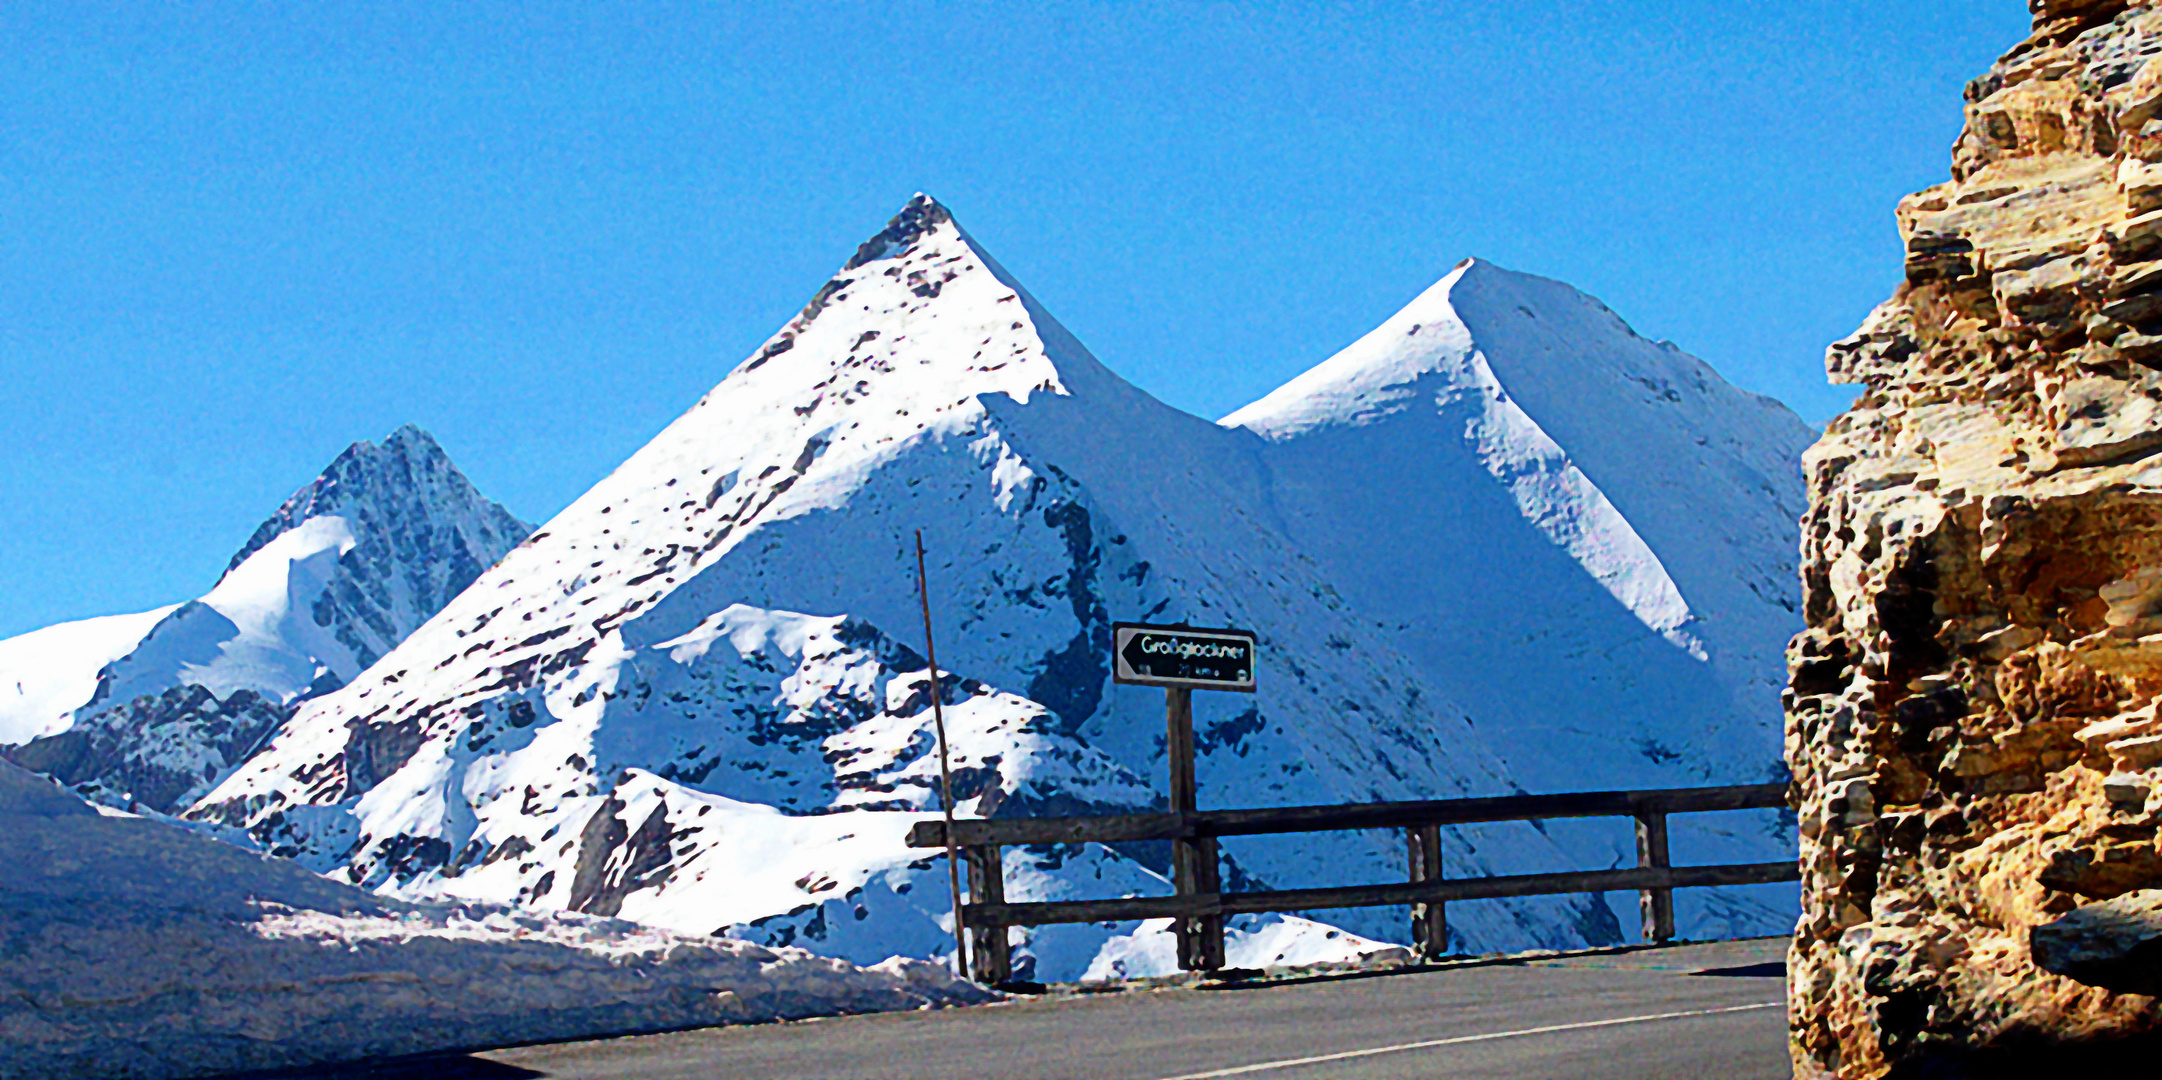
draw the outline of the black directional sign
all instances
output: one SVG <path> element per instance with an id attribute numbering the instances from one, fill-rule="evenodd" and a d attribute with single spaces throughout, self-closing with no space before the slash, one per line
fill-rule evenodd
<path id="1" fill-rule="evenodd" d="M 1255 691 L 1256 662 L 1255 637 L 1251 631 L 1114 623 L 1114 681 L 1120 683 L 1243 692 Z"/>

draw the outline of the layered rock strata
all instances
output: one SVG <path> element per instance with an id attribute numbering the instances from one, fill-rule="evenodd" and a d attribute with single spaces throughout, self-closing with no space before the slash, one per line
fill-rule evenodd
<path id="1" fill-rule="evenodd" d="M 1791 1029 L 1798 1076 L 1957 1075 L 2022 1047 L 2092 1045 L 2162 1028 L 2142 959 L 2144 891 L 2162 880 L 2162 220 L 2162 14 L 2148 4 L 2034 0 L 2035 32 L 1967 90 L 1966 126 L 1954 149 L 1952 180 L 1903 199 L 1896 218 L 1907 248 L 1906 283 L 1826 358 L 1832 380 L 1866 387 L 1806 458 L 1812 504 L 1802 527 L 1806 631 L 1791 645 L 1786 744 L 1799 802 L 1805 905 L 1791 954 Z"/>

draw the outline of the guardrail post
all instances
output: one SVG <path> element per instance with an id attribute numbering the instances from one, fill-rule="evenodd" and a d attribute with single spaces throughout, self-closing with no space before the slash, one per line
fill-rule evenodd
<path id="1" fill-rule="evenodd" d="M 1636 835 L 1639 868 L 1666 869 L 1670 867 L 1666 812 L 1646 810 L 1636 813 Z M 1642 889 L 1640 896 L 1643 938 L 1649 943 L 1666 943 L 1676 936 L 1672 889 L 1663 887 Z"/>
<path id="2" fill-rule="evenodd" d="M 974 980 L 989 986 L 1011 980 L 1011 955 L 1008 926 L 1002 924 L 970 927 L 970 958 Z M 1004 902 L 1001 848 L 997 845 L 987 844 L 964 849 L 972 904 L 999 904 Z"/>
<path id="3" fill-rule="evenodd" d="M 1191 688 L 1173 687 L 1166 689 L 1167 742 L 1166 749 L 1169 762 L 1169 809 L 1190 826 L 1197 805 Z M 1182 897 L 1218 894 L 1220 888 L 1216 838 L 1188 836 L 1173 840 L 1172 865 L 1175 893 Z M 1192 971 L 1212 971 L 1223 967 L 1223 920 L 1221 916 L 1180 917 L 1173 920 L 1181 969 Z"/>
<path id="4" fill-rule="evenodd" d="M 1191 918 L 1187 937 L 1190 953 L 1181 960 L 1191 959 L 1192 963 L 1183 965 L 1189 970 L 1215 971 L 1225 967 L 1225 918 L 1220 913 Z M 1218 839 L 1214 837 L 1198 837 L 1191 844 L 1193 892 L 1198 895 L 1215 896 L 1221 893 Z"/>
<path id="5" fill-rule="evenodd" d="M 1433 960 L 1447 954 L 1447 940 L 1445 906 L 1441 901 L 1415 902 L 1411 907 L 1412 938 L 1415 951 L 1422 959 Z M 1409 855 L 1409 879 L 1413 884 L 1443 880 L 1439 825 L 1426 825 L 1407 828 Z"/>

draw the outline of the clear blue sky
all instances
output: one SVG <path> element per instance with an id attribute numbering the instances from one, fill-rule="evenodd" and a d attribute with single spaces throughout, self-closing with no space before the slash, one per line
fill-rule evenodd
<path id="1" fill-rule="evenodd" d="M 2027 31 L 2020 0 L 1556 2 L 1373 4 L 159 4 L 0 4 L 0 634 L 200 595 L 261 519 L 348 443 L 420 422 L 486 492 L 528 520 L 546 519 L 676 416 L 779 325 L 916 189 L 933 192 L 1113 369 L 1177 406 L 1214 418 L 1260 395 L 1368 330 L 1468 254 L 1567 281 L 1817 423 L 1848 399 L 1822 382 L 1820 354 L 1894 287 L 1900 263 L 1890 213 L 1898 196 L 1944 178 L 1964 84 Z"/>

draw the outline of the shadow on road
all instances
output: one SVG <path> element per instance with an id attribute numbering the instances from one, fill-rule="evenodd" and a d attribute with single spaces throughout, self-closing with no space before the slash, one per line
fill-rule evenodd
<path id="1" fill-rule="evenodd" d="M 319 1065 L 272 1071 L 229 1075 L 218 1080 L 532 1080 L 548 1074 L 516 1066 L 463 1055 L 416 1057 L 364 1063 Z"/>
<path id="2" fill-rule="evenodd" d="M 1292 975 L 1269 975 L 1256 970 L 1232 969 L 1219 973 L 1218 980 L 1187 984 L 1186 988 L 1203 992 L 1217 992 L 1273 988 L 1437 973 L 1485 967 L 1512 967 L 1603 958 L 1655 957 L 1668 951 L 1708 945 L 1739 944 L 1714 942 L 1685 945 L 1630 945 L 1555 953 L 1543 952 L 1519 955 L 1458 956 L 1436 962 L 1324 971 Z M 1675 970 L 1673 974 L 1743 978 L 1786 978 L 1786 966 L 1783 959 L 1743 965 L 1699 970 Z M 1031 984 L 1013 987 L 1020 993 L 1041 993 L 1041 986 Z"/>
<path id="3" fill-rule="evenodd" d="M 1743 977 L 1784 978 L 1786 974 L 1786 965 L 1782 960 L 1755 964 L 1698 971 L 1690 974 L 1700 977 Z"/>

